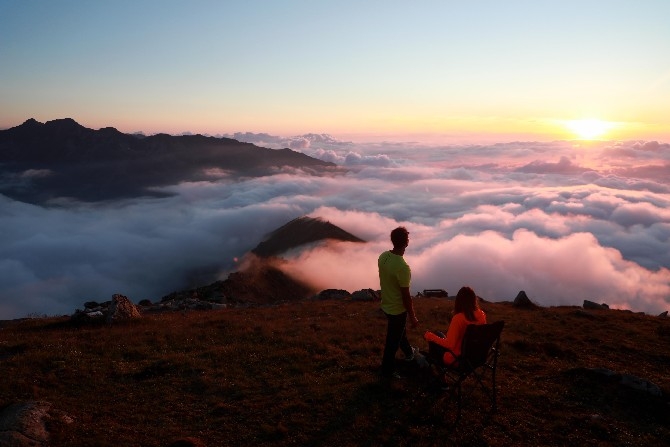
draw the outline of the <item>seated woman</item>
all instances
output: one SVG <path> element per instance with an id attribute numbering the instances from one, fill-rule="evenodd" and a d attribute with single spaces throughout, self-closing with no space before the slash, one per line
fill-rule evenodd
<path id="1" fill-rule="evenodd" d="M 486 324 L 486 314 L 479 308 L 478 299 L 473 289 L 467 286 L 461 288 L 458 292 L 455 301 L 452 319 L 447 332 L 446 337 L 441 333 L 431 331 L 427 331 L 424 335 L 424 339 L 430 343 L 434 343 L 446 349 L 441 359 L 445 365 L 452 365 L 456 360 L 455 356 L 460 355 L 462 342 L 466 328 L 470 324 Z"/>

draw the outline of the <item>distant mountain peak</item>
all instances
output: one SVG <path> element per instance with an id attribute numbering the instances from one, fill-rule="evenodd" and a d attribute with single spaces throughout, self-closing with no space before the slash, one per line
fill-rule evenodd
<path id="1" fill-rule="evenodd" d="M 256 246 L 251 252 L 262 257 L 276 256 L 289 250 L 307 244 L 329 239 L 342 241 L 355 242 L 365 242 L 365 241 L 326 221 L 320 218 L 304 216 L 295 219 L 275 230 L 263 241 Z"/>
<path id="2" fill-rule="evenodd" d="M 61 118 L 48 121 L 44 124 L 51 124 L 53 125 L 58 124 L 77 125 L 79 126 L 80 124 L 76 122 L 73 118 L 69 118 L 67 117 L 65 118 Z"/>
<path id="3" fill-rule="evenodd" d="M 44 125 L 48 128 L 56 128 L 60 130 L 68 131 L 79 130 L 83 129 L 90 130 L 81 125 L 72 118 L 64 118 L 62 119 L 58 119 L 47 121 Z"/>
<path id="4" fill-rule="evenodd" d="M 42 125 L 42 123 L 38 122 L 36 119 L 32 118 L 31 118 L 27 120 L 20 126 L 19 127 L 23 126 L 28 127 L 32 127 L 38 125 Z"/>

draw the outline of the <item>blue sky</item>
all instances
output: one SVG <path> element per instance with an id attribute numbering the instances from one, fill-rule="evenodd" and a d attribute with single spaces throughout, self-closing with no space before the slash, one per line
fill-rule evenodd
<path id="1" fill-rule="evenodd" d="M 70 117 L 91 128 L 111 126 L 127 132 L 193 132 L 215 134 L 250 131 L 290 136 L 314 131 L 351 139 L 501 140 L 548 140 L 574 138 L 565 125 L 566 120 L 595 119 L 614 124 L 606 138 L 670 140 L 670 119 L 666 113 L 670 98 L 670 41 L 670 1 L 481 1 L 477 2 L 321 1 L 117 1 L 113 2 L 0 0 L 0 128 L 15 126 L 32 116 L 40 121 Z"/>

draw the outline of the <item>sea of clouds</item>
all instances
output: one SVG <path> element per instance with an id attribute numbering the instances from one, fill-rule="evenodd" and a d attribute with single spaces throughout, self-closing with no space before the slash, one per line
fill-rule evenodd
<path id="1" fill-rule="evenodd" d="M 59 202 L 57 207 L 38 207 L 0 196 L 0 320 L 35 315 L 70 314 L 86 301 L 106 301 L 119 292 L 137 302 L 142 299 L 157 301 L 169 292 L 207 284 L 212 272 L 223 280 L 268 233 L 298 216 L 320 217 L 369 242 L 365 244 L 331 243 L 292 253 L 284 269 L 318 287 L 346 289 L 378 288 L 376 260 L 380 252 L 390 249 L 389 232 L 400 224 L 410 230 L 410 243 L 405 256 L 412 269 L 412 292 L 441 287 L 453 295 L 463 285 L 471 285 L 480 296 L 491 301 L 511 301 L 521 289 L 538 305 L 581 305 L 585 299 L 607 303 L 612 307 L 658 314 L 670 308 L 670 145 L 656 142 L 518 142 L 488 145 L 426 146 L 419 143 L 354 143 L 314 134 L 291 138 L 246 133 L 226 136 L 268 147 L 289 148 L 349 168 L 346 175 L 315 177 L 297 172 L 234 182 L 221 175 L 208 182 L 185 183 L 164 188 L 172 197 L 131 199 L 100 204 Z"/>

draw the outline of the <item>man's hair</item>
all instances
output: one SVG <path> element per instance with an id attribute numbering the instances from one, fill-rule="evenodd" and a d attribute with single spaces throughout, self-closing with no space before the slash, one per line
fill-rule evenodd
<path id="1" fill-rule="evenodd" d="M 395 247 L 404 246 L 408 240 L 408 236 L 409 234 L 408 230 L 404 227 L 398 227 L 391 231 L 390 238 L 394 246 Z"/>
<path id="2" fill-rule="evenodd" d="M 461 312 L 465 314 L 466 319 L 470 321 L 475 321 L 475 311 L 479 309 L 478 298 L 474 291 L 471 287 L 465 286 L 458 291 L 454 305 L 454 315 Z"/>

